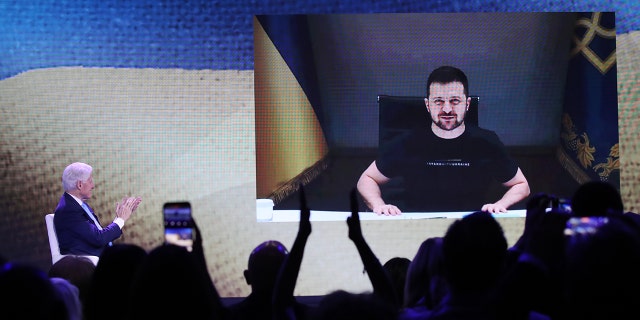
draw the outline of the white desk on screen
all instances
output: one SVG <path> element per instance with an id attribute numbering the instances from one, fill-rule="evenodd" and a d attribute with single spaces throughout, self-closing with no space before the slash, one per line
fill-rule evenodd
<path id="1" fill-rule="evenodd" d="M 472 212 L 404 212 L 400 215 L 396 216 L 386 216 L 378 215 L 372 212 L 359 212 L 360 220 L 402 220 L 425 219 L 444 219 L 442 218 L 456 219 L 461 218 Z M 273 202 L 269 199 L 257 199 L 257 220 L 260 222 L 295 222 L 299 221 L 299 210 L 273 210 Z M 351 214 L 350 212 L 334 211 L 323 211 L 311 210 L 310 221 L 345 221 L 347 217 Z M 492 214 L 497 218 L 521 218 L 526 216 L 526 210 L 510 210 L 506 213 Z"/>

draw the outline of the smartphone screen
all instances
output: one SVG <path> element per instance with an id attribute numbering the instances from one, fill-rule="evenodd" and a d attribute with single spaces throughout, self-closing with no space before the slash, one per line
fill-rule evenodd
<path id="1" fill-rule="evenodd" d="M 194 228 L 192 216 L 191 206 L 189 202 L 170 202 L 163 205 L 164 229 L 164 233 L 165 243 L 186 247 L 188 251 L 192 250 L 194 235 Z"/>
<path id="2" fill-rule="evenodd" d="M 565 235 L 570 236 L 587 236 L 595 234 L 599 229 L 599 228 L 608 223 L 609 219 L 606 217 L 594 216 L 589 217 L 571 217 L 567 222 L 565 230 Z"/>

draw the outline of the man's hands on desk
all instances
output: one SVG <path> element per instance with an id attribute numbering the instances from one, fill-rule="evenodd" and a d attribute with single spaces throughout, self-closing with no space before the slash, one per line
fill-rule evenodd
<path id="1" fill-rule="evenodd" d="M 402 212 L 397 206 L 390 204 L 383 204 L 375 206 L 374 205 L 373 212 L 379 215 L 394 216 L 403 214 Z M 503 205 L 498 202 L 494 203 L 486 204 L 482 206 L 481 211 L 492 213 L 507 213 L 507 208 Z"/>
<path id="2" fill-rule="evenodd" d="M 483 205 L 481 209 L 481 211 L 492 213 L 506 213 L 507 211 L 507 207 L 497 202 L 496 203 L 492 203 Z"/>
<path id="3" fill-rule="evenodd" d="M 373 208 L 373 212 L 379 215 L 385 215 L 392 216 L 401 215 L 401 212 L 402 213 L 400 209 L 394 205 L 389 204 L 385 204 L 383 203 L 384 204 L 374 206 Z"/>

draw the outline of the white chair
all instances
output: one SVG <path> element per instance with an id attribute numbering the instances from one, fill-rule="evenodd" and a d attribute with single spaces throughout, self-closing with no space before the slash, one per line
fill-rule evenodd
<path id="1" fill-rule="evenodd" d="M 45 220 L 47 229 L 50 248 L 52 259 L 52 264 L 55 264 L 59 260 L 66 256 L 61 254 L 60 252 L 58 240 L 54 224 L 54 214 L 53 213 L 45 215 Z M 85 257 L 92 261 L 96 266 L 99 260 L 99 257 L 90 255 L 82 255 L 80 256 Z"/>

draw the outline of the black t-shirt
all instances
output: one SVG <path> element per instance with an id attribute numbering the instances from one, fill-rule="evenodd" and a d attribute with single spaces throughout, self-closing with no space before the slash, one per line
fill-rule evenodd
<path id="1" fill-rule="evenodd" d="M 483 204 L 496 201 L 499 199 L 485 200 L 485 194 L 493 180 L 503 184 L 515 176 L 518 166 L 508 154 L 503 144 L 494 132 L 474 126 L 466 126 L 465 132 L 459 137 L 452 139 L 443 139 L 435 135 L 429 127 L 417 130 L 384 145 L 380 149 L 376 164 L 381 173 L 390 178 L 400 178 L 402 184 L 399 203 L 393 203 L 383 193 L 386 202 L 397 205 L 404 212 L 468 211 L 480 210 Z"/>

